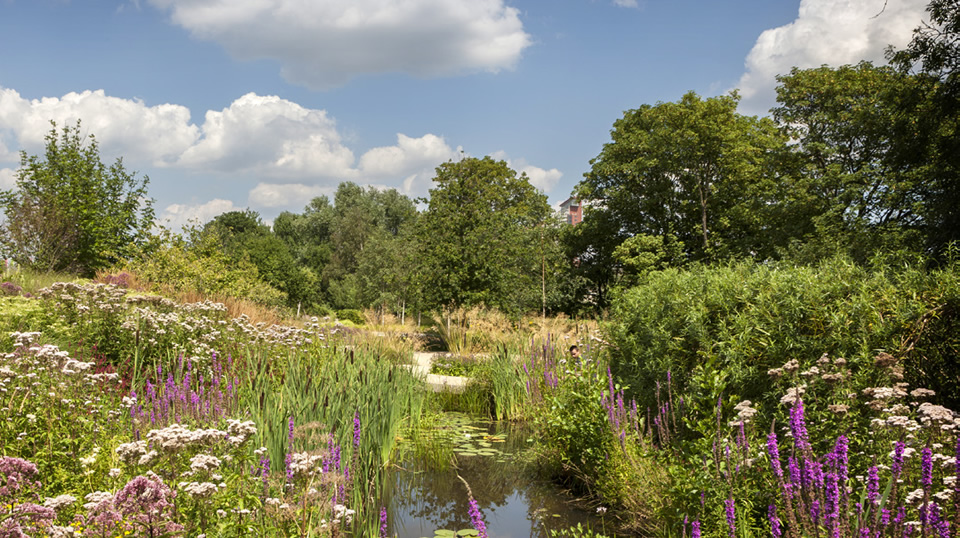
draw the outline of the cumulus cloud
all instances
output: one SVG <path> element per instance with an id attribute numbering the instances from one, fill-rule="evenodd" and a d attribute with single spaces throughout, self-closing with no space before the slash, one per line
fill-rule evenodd
<path id="1" fill-rule="evenodd" d="M 16 184 L 15 170 L 10 168 L 0 168 L 0 189 L 4 190 L 8 190 L 14 188 Z"/>
<path id="2" fill-rule="evenodd" d="M 218 198 L 202 204 L 173 204 L 166 207 L 160 214 L 157 219 L 158 224 L 175 231 L 179 230 L 185 225 L 192 223 L 204 224 L 222 213 L 243 209 L 236 206 L 232 201 Z"/>
<path id="3" fill-rule="evenodd" d="M 220 111 L 207 111 L 202 129 L 203 138 L 183 152 L 176 164 L 197 169 L 214 169 L 221 172 L 249 171 L 276 177 L 300 177 L 306 175 L 352 179 L 356 174 L 352 167 L 355 155 L 342 142 L 334 121 L 328 117 L 325 110 L 307 109 L 296 103 L 274 96 L 261 96 L 250 93 L 237 99 L 228 107 Z"/>
<path id="4" fill-rule="evenodd" d="M 335 188 L 316 185 L 308 185 L 300 183 L 284 184 L 260 183 L 249 192 L 249 200 L 252 206 L 271 208 L 306 206 L 309 201 L 320 195 L 331 195 L 335 192 Z"/>
<path id="5" fill-rule="evenodd" d="M 530 164 L 523 158 L 517 159 L 509 159 L 503 150 L 492 153 L 491 157 L 500 160 L 504 160 L 511 169 L 515 170 L 518 174 L 525 173 L 533 186 L 544 192 L 549 192 L 556 184 L 562 176 L 562 172 L 555 168 L 547 170 Z"/>
<path id="6" fill-rule="evenodd" d="M 432 169 L 442 162 L 453 158 L 458 153 L 448 145 L 443 138 L 430 134 L 425 135 L 419 138 L 414 138 L 401 134 L 397 134 L 397 145 L 373 148 L 364 153 L 359 162 L 359 167 L 364 176 L 378 178 L 396 175 L 398 171 L 410 171 L 427 167 Z"/>
<path id="7" fill-rule="evenodd" d="M 835 66 L 858 63 L 863 60 L 883 63 L 885 49 L 892 44 L 897 49 L 909 43 L 914 27 L 920 26 L 928 0 L 906 0 L 885 3 L 881 0 L 801 0 L 797 18 L 787 25 L 767 30 L 760 35 L 745 61 L 746 70 L 738 84 L 742 94 L 741 110 L 751 114 L 763 114 L 775 104 L 776 75 L 789 73 L 792 67 L 807 68 L 818 67 L 824 64 Z"/>
<path id="8" fill-rule="evenodd" d="M 69 93 L 60 98 L 52 97 L 30 100 L 21 97 L 17 91 L 0 87 L 0 136 L 6 133 L 5 140 L 0 140 L 0 149 L 18 147 L 34 154 L 44 147 L 44 138 L 51 129 L 50 120 L 55 121 L 59 126 L 72 125 L 80 118 L 83 132 L 95 134 L 103 154 L 111 160 L 121 155 L 130 160 L 157 165 L 171 162 L 198 140 L 200 135 L 199 128 L 190 123 L 190 110 L 183 106 L 170 104 L 148 106 L 138 99 L 125 99 L 107 96 L 103 90 L 76 92 Z"/>
<path id="9" fill-rule="evenodd" d="M 385 2 L 381 0 L 281 0 L 246 2 L 179 0 L 149 0 L 152 5 L 169 13 L 173 22 L 189 31 L 197 38 L 216 42 L 236 57 L 243 59 L 271 58 L 281 62 L 283 76 L 293 82 L 315 88 L 326 88 L 341 85 L 358 75 L 397 72 L 423 77 L 445 76 L 477 71 L 493 71 L 514 67 L 524 49 L 531 44 L 531 37 L 525 32 L 517 9 L 505 5 L 503 0 L 406 0 L 402 2 Z"/>
<path id="10" fill-rule="evenodd" d="M 427 194 L 437 165 L 463 154 L 462 147 L 453 148 L 443 137 L 428 133 L 417 138 L 398 132 L 395 144 L 368 149 L 358 159 L 345 143 L 333 118 L 324 110 L 307 108 L 276 96 L 243 95 L 221 110 L 206 111 L 202 125 L 191 123 L 189 110 L 179 105 L 148 106 L 140 101 L 106 96 L 102 90 L 68 94 L 62 98 L 24 99 L 17 92 L 0 87 L 0 151 L 0 163 L 19 161 L 13 147 L 34 154 L 42 152 L 51 117 L 61 124 L 82 120 L 83 130 L 96 134 L 105 161 L 122 155 L 128 167 L 149 173 L 143 166 L 190 172 L 194 181 L 210 175 L 258 184 L 247 194 L 250 205 L 263 208 L 302 207 L 311 197 L 332 192 L 339 182 L 349 180 L 364 184 L 394 185 L 414 197 Z M 233 208 L 230 201 L 217 199 L 201 205 L 171 205 L 161 213 L 161 220 L 169 219 L 176 228 L 195 217 L 212 216 Z M 543 169 L 518 160 L 513 168 L 527 173 L 533 184 L 548 192 L 562 175 L 557 169 Z M 0 179 L 9 180 L 11 172 L 4 172 Z"/>

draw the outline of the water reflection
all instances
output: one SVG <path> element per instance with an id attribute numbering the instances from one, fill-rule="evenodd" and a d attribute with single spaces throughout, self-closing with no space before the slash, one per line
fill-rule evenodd
<path id="1" fill-rule="evenodd" d="M 548 537 L 551 529 L 567 528 L 578 523 L 589 524 L 599 531 L 600 523 L 588 513 L 571 506 L 566 496 L 551 484 L 536 480 L 527 475 L 514 457 L 527 446 L 527 432 L 507 424 L 468 422 L 462 417 L 453 416 L 442 427 L 436 439 L 455 448 L 455 468 L 436 470 L 436 465 L 425 463 L 430 458 L 416 457 L 411 453 L 400 461 L 403 469 L 394 472 L 388 485 L 384 501 L 389 511 L 389 535 L 401 538 L 433 537 L 438 529 L 459 530 L 472 528 L 468 513 L 468 497 L 466 488 L 458 475 L 468 483 L 482 511 L 490 537 Z"/>

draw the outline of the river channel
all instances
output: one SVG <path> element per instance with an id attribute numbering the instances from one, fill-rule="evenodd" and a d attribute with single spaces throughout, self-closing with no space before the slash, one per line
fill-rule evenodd
<path id="1" fill-rule="evenodd" d="M 465 415 L 448 412 L 436 426 L 419 434 L 418 441 L 407 441 L 398 465 L 388 478 L 383 502 L 388 508 L 388 535 L 409 538 L 452 536 L 461 530 L 466 536 L 472 528 L 469 512 L 468 486 L 478 503 L 491 538 L 549 538 L 551 530 L 565 529 L 580 524 L 601 532 L 605 523 L 595 513 L 576 507 L 569 496 L 552 483 L 535 478 L 524 471 L 520 456 L 530 445 L 529 430 L 506 423 L 476 421 Z"/>

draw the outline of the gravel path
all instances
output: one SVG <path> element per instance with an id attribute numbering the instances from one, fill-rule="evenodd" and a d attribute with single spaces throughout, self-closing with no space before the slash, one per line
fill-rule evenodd
<path id="1" fill-rule="evenodd" d="M 454 392 L 459 393 L 463 391 L 469 381 L 468 377 L 439 375 L 430 373 L 431 365 L 434 357 L 443 353 L 419 352 L 414 352 L 414 364 L 411 368 L 416 375 L 424 377 L 427 384 L 434 392 Z"/>

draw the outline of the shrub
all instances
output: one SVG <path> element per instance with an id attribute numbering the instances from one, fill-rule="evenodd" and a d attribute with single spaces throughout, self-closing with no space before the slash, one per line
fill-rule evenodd
<path id="1" fill-rule="evenodd" d="M 366 322 L 362 312 L 360 310 L 352 309 L 341 309 L 336 312 L 337 318 L 345 321 L 349 321 L 357 325 L 362 325 Z"/>
<path id="2" fill-rule="evenodd" d="M 858 385 L 866 386 L 874 375 L 873 359 L 880 350 L 899 359 L 908 382 L 932 386 L 942 403 L 955 404 L 960 397 L 960 334 L 954 329 L 960 321 L 960 283 L 956 261 L 939 270 L 927 271 L 916 264 L 895 266 L 879 262 L 863 268 L 844 258 L 832 258 L 813 268 L 743 262 L 717 267 L 697 267 L 687 270 L 672 269 L 650 274 L 644 283 L 626 291 L 615 303 L 611 323 L 607 327 L 613 373 L 631 387 L 641 409 L 657 406 L 650 388 L 673 372 L 675 389 L 687 396 L 688 405 L 710 407 L 722 395 L 761 402 L 769 409 L 776 396 L 771 393 L 766 372 L 793 359 L 814 360 L 826 351 L 831 357 L 844 357 L 856 373 Z"/>

